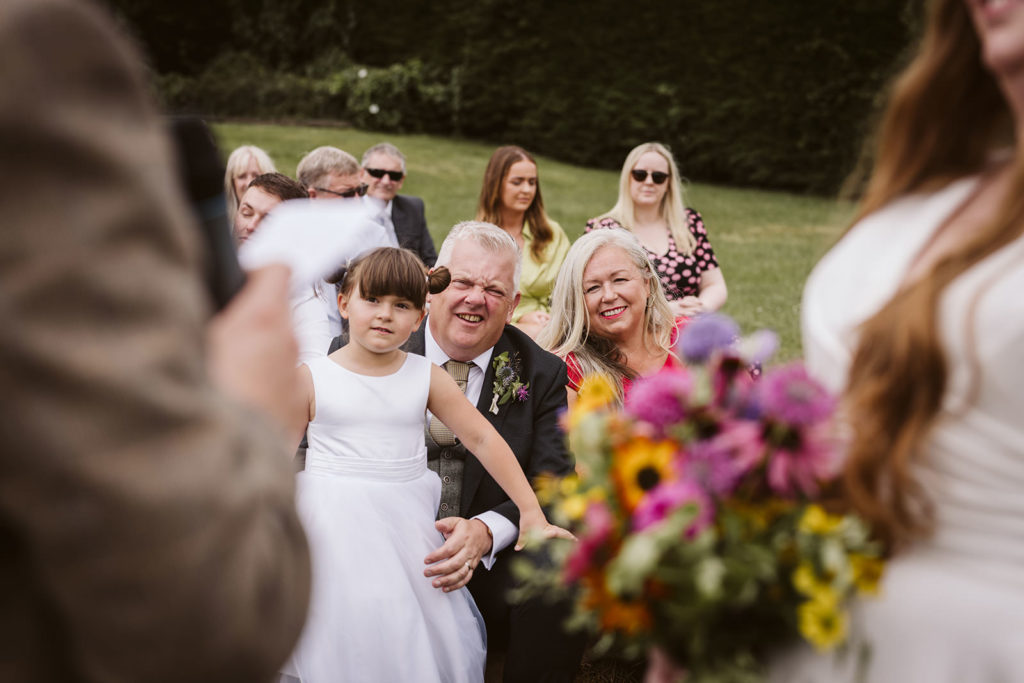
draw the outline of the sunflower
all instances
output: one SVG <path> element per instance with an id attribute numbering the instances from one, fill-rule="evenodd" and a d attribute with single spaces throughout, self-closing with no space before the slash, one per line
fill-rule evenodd
<path id="1" fill-rule="evenodd" d="M 845 640 L 847 632 L 847 616 L 834 601 L 822 600 L 810 600 L 803 603 L 798 607 L 799 629 L 804 638 L 813 645 L 818 651 L 823 652 L 831 649 Z"/>
<path id="2" fill-rule="evenodd" d="M 678 479 L 678 475 L 674 465 L 677 444 L 668 440 L 654 441 L 646 437 L 638 436 L 615 448 L 613 455 L 612 470 L 612 477 L 616 484 L 621 501 L 627 510 L 632 511 L 646 495 L 660 484 Z"/>
<path id="3" fill-rule="evenodd" d="M 838 603 L 838 595 L 830 582 L 819 577 L 813 566 L 810 562 L 802 562 L 793 573 L 792 580 L 794 587 L 801 593 L 809 597 L 814 601 L 824 603 Z"/>
<path id="4" fill-rule="evenodd" d="M 836 531 L 841 525 L 843 521 L 843 517 L 828 514 L 822 507 L 816 504 L 812 504 L 807 507 L 800 520 L 798 528 L 801 532 L 818 535 L 828 535 Z"/>
<path id="5" fill-rule="evenodd" d="M 860 593 L 874 595 L 878 594 L 878 585 L 884 570 L 884 561 L 878 558 L 857 554 L 853 554 L 849 557 L 853 572 L 855 585 Z"/>

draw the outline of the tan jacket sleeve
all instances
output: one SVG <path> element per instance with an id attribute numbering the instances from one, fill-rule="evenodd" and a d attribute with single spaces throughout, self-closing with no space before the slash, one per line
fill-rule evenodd
<path id="1" fill-rule="evenodd" d="M 293 480 L 284 442 L 257 416 L 228 401 L 211 386 L 204 368 L 203 330 L 210 314 L 200 278 L 199 241 L 174 177 L 169 143 L 146 95 L 139 59 L 91 4 L 78 0 L 5 0 L 0 5 L 0 281 L 0 549 L 0 577 L 29 576 L 24 585 L 0 584 L 0 604 L 21 606 L 0 616 L 0 633 L 19 632 L 25 651 L 0 643 L 0 680 L 26 680 L 38 652 L 54 659 L 77 680 L 132 681 L 268 681 L 296 642 L 304 620 L 309 588 L 309 554 L 294 509 Z"/>

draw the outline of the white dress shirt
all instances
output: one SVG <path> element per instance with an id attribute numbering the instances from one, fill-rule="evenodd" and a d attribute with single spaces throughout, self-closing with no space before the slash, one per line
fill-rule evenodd
<path id="1" fill-rule="evenodd" d="M 490 529 L 492 537 L 492 548 L 489 554 L 480 560 L 488 570 L 492 567 L 497 553 L 509 546 L 518 538 L 518 528 L 504 516 L 494 511 L 489 510 L 475 516 Z M 476 407 L 482 392 L 485 372 L 493 352 L 493 346 L 472 360 L 467 381 L 466 397 Z M 433 337 L 430 328 L 428 319 L 425 324 L 425 356 L 433 363 L 439 366 L 452 359 L 441 348 Z M 427 420 L 432 418 L 428 410 Z"/>
<path id="2" fill-rule="evenodd" d="M 366 195 L 362 198 L 366 208 L 367 214 L 373 220 L 383 227 L 388 241 L 389 246 L 399 247 L 399 244 L 392 217 L 393 201 L 384 202 L 378 198 Z"/>

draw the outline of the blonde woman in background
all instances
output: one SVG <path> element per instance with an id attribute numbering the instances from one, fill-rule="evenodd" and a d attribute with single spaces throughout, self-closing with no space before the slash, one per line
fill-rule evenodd
<path id="1" fill-rule="evenodd" d="M 521 299 L 513 314 L 512 323 L 534 338 L 549 319 L 551 307 L 550 299 L 555 280 L 570 245 L 570 241 L 559 224 L 546 215 L 541 193 L 536 162 L 528 152 L 518 146 L 503 146 L 494 152 L 486 168 L 478 204 L 476 219 L 497 225 L 514 238 L 522 253 L 522 269 L 520 285 Z"/>
<path id="2" fill-rule="evenodd" d="M 586 233 L 598 228 L 619 227 L 633 232 L 644 247 L 662 283 L 675 315 L 689 317 L 702 312 L 717 311 L 727 300 L 726 283 L 708 238 L 702 217 L 696 210 L 684 206 L 682 183 L 676 163 L 670 151 L 661 143 L 649 142 L 637 146 L 628 154 L 621 172 L 618 199 L 614 207 L 606 213 L 587 222 Z"/>
<path id="3" fill-rule="evenodd" d="M 232 225 L 242 197 L 251 182 L 255 177 L 267 173 L 276 172 L 276 167 L 267 153 L 259 147 L 248 145 L 236 148 L 229 156 L 226 163 L 225 180 L 224 190 L 228 208 L 228 224 Z"/>

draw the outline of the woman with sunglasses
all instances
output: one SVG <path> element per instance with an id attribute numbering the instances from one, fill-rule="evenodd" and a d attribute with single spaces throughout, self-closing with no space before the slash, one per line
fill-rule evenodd
<path id="1" fill-rule="evenodd" d="M 682 186 L 676 164 L 669 150 L 659 142 L 648 142 L 635 147 L 627 156 L 621 172 L 618 202 L 606 213 L 587 222 L 585 231 L 615 227 L 628 229 L 637 236 L 659 276 L 673 312 L 678 317 L 689 317 L 702 312 L 715 311 L 723 305 L 727 298 L 726 284 L 710 243 L 701 216 L 697 211 L 684 206 Z"/>
<path id="2" fill-rule="evenodd" d="M 498 225 L 515 239 L 521 251 L 520 301 L 513 313 L 512 322 L 533 338 L 550 319 L 551 295 L 556 277 L 569 249 L 570 241 L 559 224 L 548 217 L 545 211 L 540 189 L 536 162 L 527 151 L 517 146 L 503 146 L 494 151 L 486 169 L 478 204 L 476 219 Z"/>

